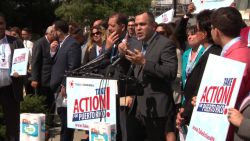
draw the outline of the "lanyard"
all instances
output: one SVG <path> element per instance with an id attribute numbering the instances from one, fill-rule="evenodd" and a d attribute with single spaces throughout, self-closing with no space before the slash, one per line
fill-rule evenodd
<path id="1" fill-rule="evenodd" d="M 192 71 L 198 61 L 197 62 L 197 57 L 199 53 L 202 48 L 202 46 L 199 46 L 198 51 L 197 49 L 196 55 L 193 60 L 192 62 L 191 58 L 192 50 L 190 52 L 188 58 L 186 69 L 186 76 L 188 76 Z"/>

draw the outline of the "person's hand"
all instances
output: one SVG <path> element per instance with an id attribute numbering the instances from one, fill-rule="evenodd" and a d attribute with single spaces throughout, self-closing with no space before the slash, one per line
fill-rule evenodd
<path id="1" fill-rule="evenodd" d="M 14 78 L 18 78 L 19 76 L 20 75 L 16 72 L 14 72 L 13 75 Z"/>
<path id="2" fill-rule="evenodd" d="M 184 118 L 181 117 L 181 114 L 184 112 L 184 108 L 180 108 L 179 112 L 177 113 L 176 122 L 176 127 L 180 130 L 182 122 L 183 122 Z"/>
<path id="3" fill-rule="evenodd" d="M 132 107 L 133 99 L 134 98 L 130 96 L 126 96 L 125 99 L 125 105 L 130 108 Z"/>
<path id="4" fill-rule="evenodd" d="M 106 42 L 106 47 L 105 45 L 106 49 L 110 49 L 119 38 L 119 36 L 116 31 L 112 33 L 107 37 Z"/>
<path id="5" fill-rule="evenodd" d="M 192 99 L 191 103 L 195 108 L 196 104 L 197 96 L 194 96 Z"/>
<path id="6" fill-rule="evenodd" d="M 57 48 L 59 44 L 58 41 L 54 40 L 56 41 L 53 41 L 50 45 L 50 51 L 52 52 L 56 52 Z"/>
<path id="7" fill-rule="evenodd" d="M 236 109 L 232 108 L 230 108 L 228 112 L 228 118 L 229 122 L 233 124 L 234 126 L 239 127 L 242 122 L 244 118 L 242 114 Z"/>
<path id="8" fill-rule="evenodd" d="M 128 44 L 125 40 L 124 42 L 121 42 L 118 46 L 119 53 L 125 55 L 128 48 Z"/>
<path id="9" fill-rule="evenodd" d="M 135 48 L 134 52 L 133 52 L 129 50 L 126 51 L 126 53 L 125 57 L 130 61 L 135 64 L 139 65 L 143 65 L 147 62 L 146 61 L 143 54 L 138 50 L 136 49 Z"/>
<path id="10" fill-rule="evenodd" d="M 126 36 L 118 46 L 119 53 L 125 55 L 127 50 L 129 46 L 128 41 L 127 43 L 128 39 L 128 33 Z"/>
<path id="11" fill-rule="evenodd" d="M 38 81 L 33 81 L 32 80 L 31 85 L 33 88 L 37 88 L 38 84 Z"/>
<path id="12" fill-rule="evenodd" d="M 63 86 L 61 86 L 61 91 L 60 92 L 61 96 L 66 98 L 67 97 L 66 92 L 66 88 Z"/>
<path id="13" fill-rule="evenodd" d="M 188 5 L 187 10 L 188 15 L 189 14 L 193 13 L 196 9 L 196 8 L 193 2 L 192 2 Z"/>

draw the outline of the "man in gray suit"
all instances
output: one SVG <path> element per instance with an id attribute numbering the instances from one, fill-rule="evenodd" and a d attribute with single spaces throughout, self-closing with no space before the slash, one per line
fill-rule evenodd
<path id="1" fill-rule="evenodd" d="M 65 71 L 69 71 L 74 69 L 80 66 L 81 60 L 81 48 L 77 41 L 72 37 L 68 34 L 68 24 L 64 21 L 55 21 L 53 25 L 53 32 L 54 36 L 59 42 L 59 44 L 58 49 L 54 58 L 54 63 L 52 67 L 50 85 L 51 89 L 55 92 L 59 93 L 59 97 L 66 98 L 65 79 L 64 74 L 65 76 Z M 73 134 L 74 130 L 72 129 L 67 128 L 67 110 L 65 106 L 63 107 L 64 106 L 57 108 L 57 111 L 60 117 L 61 121 L 61 136 L 60 140 L 63 141 L 73 141 Z"/>
<path id="2" fill-rule="evenodd" d="M 54 114 L 55 110 L 55 106 L 53 105 L 55 98 L 54 99 L 54 94 L 51 90 L 50 85 L 51 72 L 52 64 L 52 58 L 50 52 L 50 43 L 51 43 L 55 40 L 52 34 L 52 26 L 49 26 L 46 31 L 45 36 L 42 37 L 35 42 L 32 51 L 32 61 L 31 68 L 32 68 L 30 81 L 31 79 L 31 85 L 35 90 L 36 88 L 36 92 L 38 95 L 42 95 L 46 97 L 45 101 L 46 107 L 50 115 L 46 117 L 46 124 L 50 127 L 52 127 Z"/>
<path id="3" fill-rule="evenodd" d="M 175 140 L 175 136 L 174 132 L 175 128 L 174 121 L 175 111 L 174 102 L 172 97 L 171 82 L 175 79 L 177 72 L 177 63 L 176 48 L 173 42 L 166 38 L 160 35 L 155 32 L 155 28 L 156 26 L 153 14 L 149 12 L 144 12 L 137 15 L 135 19 L 135 27 L 137 38 L 141 41 L 143 45 L 141 51 L 137 50 L 131 51 L 125 49 L 126 54 L 126 58 L 132 62 L 137 65 L 134 71 L 135 75 L 138 79 L 143 85 L 144 89 L 142 96 L 137 96 L 137 118 L 139 123 L 138 129 L 134 130 L 142 132 L 137 135 L 137 139 L 132 139 L 139 141 L 145 138 L 149 141 L 161 141 L 166 140 L 166 136 L 168 140 Z"/>

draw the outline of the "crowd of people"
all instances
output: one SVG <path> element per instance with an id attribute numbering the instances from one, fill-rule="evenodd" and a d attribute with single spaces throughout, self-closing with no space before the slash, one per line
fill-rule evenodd
<path id="1" fill-rule="evenodd" d="M 188 5 L 187 12 L 184 16 L 174 22 L 156 24 L 153 13 L 145 11 L 129 17 L 121 13 L 115 13 L 109 16 L 107 21 L 99 19 L 94 22 L 89 32 L 85 33 L 79 25 L 61 20 L 54 21 L 47 29 L 43 37 L 35 41 L 31 41 L 31 31 L 28 27 L 21 30 L 17 27 L 13 27 L 7 31 L 6 26 L 6 20 L 3 14 L 0 15 L 0 104 L 2 105 L 6 122 L 6 141 L 19 141 L 20 103 L 23 99 L 23 88 L 27 94 L 36 94 L 46 96 L 46 103 L 51 115 L 56 111 L 61 121 L 60 141 L 74 141 L 74 129 L 67 128 L 67 106 L 64 101 L 67 96 L 65 72 L 74 70 L 105 54 L 99 65 L 87 71 L 95 76 L 101 76 L 118 79 L 130 76 L 135 78 L 136 88 L 120 82 L 119 99 L 120 103 L 117 107 L 117 133 L 116 140 L 121 141 L 174 141 L 179 140 L 178 130 L 182 131 L 190 122 L 193 109 L 196 104 L 196 98 L 209 55 L 213 54 L 246 63 L 246 66 L 235 106 L 228 111 L 228 120 L 230 124 L 227 140 L 241 141 L 250 140 L 250 136 L 248 132 L 250 128 L 250 69 L 249 29 L 243 20 L 238 10 L 233 7 L 225 7 L 214 10 L 203 10 L 195 16 L 191 14 L 195 9 L 194 3 Z M 12 77 L 10 74 L 13 50 L 19 48 L 29 48 L 28 72 L 26 76 L 21 76 L 16 72 Z M 53 127 L 53 115 L 49 116 L 46 123 L 49 127 Z M 189 19 L 196 19 L 196 24 L 190 24 Z M 131 87 L 131 91 L 125 91 L 125 87 Z M 56 106 L 52 103 L 56 102 Z"/>

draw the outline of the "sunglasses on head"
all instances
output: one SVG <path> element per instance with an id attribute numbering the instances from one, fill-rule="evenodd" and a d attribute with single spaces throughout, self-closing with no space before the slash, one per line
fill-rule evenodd
<path id="1" fill-rule="evenodd" d="M 91 36 L 98 35 L 100 35 L 102 33 L 98 31 L 99 32 L 91 33 Z"/>

